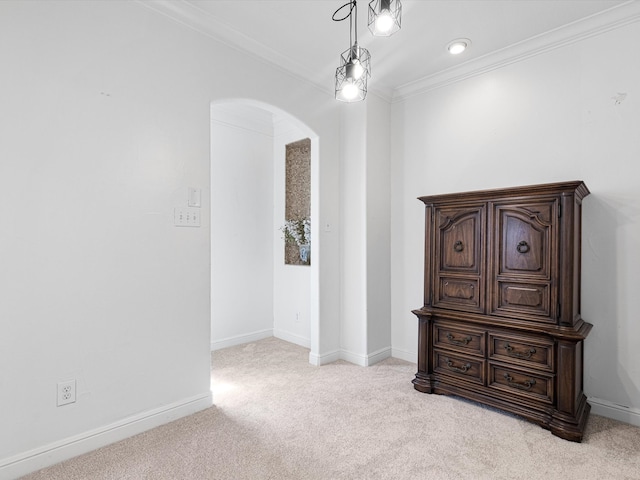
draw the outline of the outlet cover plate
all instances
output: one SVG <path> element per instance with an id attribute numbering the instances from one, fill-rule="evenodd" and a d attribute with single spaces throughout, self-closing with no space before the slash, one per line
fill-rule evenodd
<path id="1" fill-rule="evenodd" d="M 201 227 L 201 209 L 197 208 L 189 207 L 175 207 L 174 210 L 174 225 L 181 227 Z"/>
<path id="2" fill-rule="evenodd" d="M 68 380 L 70 381 L 59 382 L 57 385 L 57 407 L 61 406 L 76 402 L 76 380 Z"/>

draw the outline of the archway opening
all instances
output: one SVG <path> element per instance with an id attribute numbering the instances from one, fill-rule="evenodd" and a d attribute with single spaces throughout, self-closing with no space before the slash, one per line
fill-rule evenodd
<path id="1" fill-rule="evenodd" d="M 319 331 L 319 262 L 318 177 L 317 173 L 319 145 L 318 136 L 305 124 L 290 114 L 269 104 L 248 99 L 227 99 L 211 103 L 211 350 L 249 342 L 272 336 L 310 348 L 310 358 L 317 358 Z M 284 241 L 281 229 L 285 221 L 285 165 L 286 145 L 306 138 L 310 140 L 311 179 L 310 183 L 312 247 L 310 265 L 286 265 L 284 259 Z"/>

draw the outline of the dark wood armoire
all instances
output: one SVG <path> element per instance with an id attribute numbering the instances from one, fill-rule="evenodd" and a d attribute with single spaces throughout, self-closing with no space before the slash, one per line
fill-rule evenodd
<path id="1" fill-rule="evenodd" d="M 426 207 L 424 281 L 424 306 L 412 312 L 419 318 L 418 368 L 413 384 L 420 392 L 457 395 L 514 413 L 539 424 L 561 438 L 581 442 L 590 407 L 583 392 L 583 343 L 592 326 L 580 317 L 581 217 L 582 199 L 590 193 L 582 181 L 559 183 L 419 197 Z"/>

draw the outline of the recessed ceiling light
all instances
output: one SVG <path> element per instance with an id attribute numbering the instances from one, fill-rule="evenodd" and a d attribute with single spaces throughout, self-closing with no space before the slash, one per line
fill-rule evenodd
<path id="1" fill-rule="evenodd" d="M 457 55 L 463 52 L 471 45 L 471 41 L 465 38 L 461 38 L 452 41 L 447 45 L 447 49 L 452 55 Z"/>

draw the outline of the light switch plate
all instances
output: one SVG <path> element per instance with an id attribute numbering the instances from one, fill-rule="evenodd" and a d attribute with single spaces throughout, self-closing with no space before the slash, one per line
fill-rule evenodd
<path id="1" fill-rule="evenodd" d="M 200 189 L 189 187 L 188 190 L 188 206 L 191 207 L 201 207 L 201 189 Z"/>

